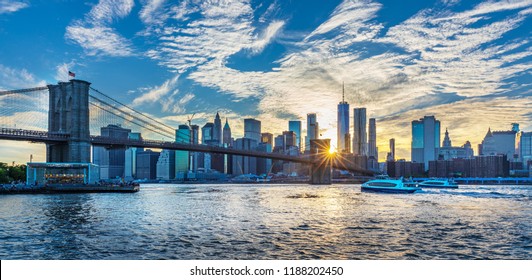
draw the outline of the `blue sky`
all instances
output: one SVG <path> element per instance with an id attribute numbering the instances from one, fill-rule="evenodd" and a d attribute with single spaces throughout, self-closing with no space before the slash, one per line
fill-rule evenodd
<path id="1" fill-rule="evenodd" d="M 202 125 L 218 111 L 229 120 L 236 138 L 243 135 L 242 118 L 255 117 L 262 121 L 263 131 L 279 134 L 287 128 L 289 119 L 301 119 L 305 128 L 306 113 L 317 112 L 322 135 L 336 141 L 336 107 L 341 98 L 342 82 L 345 82 L 346 99 L 353 107 L 367 107 L 369 117 L 376 117 L 380 159 L 385 158 L 388 138 L 396 138 L 397 154 L 403 158 L 410 158 L 410 121 L 434 114 L 449 131 L 454 145 L 461 145 L 468 139 L 476 147 L 488 129 L 507 130 L 512 122 L 518 122 L 525 131 L 532 130 L 531 52 L 532 1 L 467 1 L 451 0 L 429 1 L 371 1 L 367 0 L 305 1 L 269 1 L 225 0 L 215 1 L 115 0 L 86 1 L 64 0 L 0 0 L 0 89 L 26 88 L 68 80 L 68 70 L 75 72 L 77 78 L 92 82 L 94 87 L 126 104 L 164 120 L 168 124 L 176 127 L 196 112 L 195 123 Z M 42 146 L 2 142 L 0 161 L 26 161 L 30 153 L 39 154 L 36 159 L 44 159 Z"/>

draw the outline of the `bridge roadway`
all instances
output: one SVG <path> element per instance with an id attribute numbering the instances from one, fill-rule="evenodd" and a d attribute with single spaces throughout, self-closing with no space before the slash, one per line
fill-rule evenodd
<path id="1" fill-rule="evenodd" d="M 274 153 L 244 150 L 204 145 L 152 140 L 144 140 L 122 139 L 111 138 L 99 136 L 90 136 L 90 143 L 95 146 L 103 146 L 111 148 L 116 147 L 132 147 L 161 149 L 180 150 L 196 152 L 214 153 L 272 159 L 307 164 L 314 164 L 314 161 L 308 156 L 293 156 Z M 28 130 L 8 128 L 0 128 L 0 140 L 28 141 L 36 143 L 67 143 L 69 139 L 69 134 L 51 133 L 44 131 Z M 366 175 L 374 175 L 371 171 L 354 167 L 349 164 L 341 163 L 336 160 L 332 160 L 332 167 L 338 169 L 346 170 L 359 173 Z"/>

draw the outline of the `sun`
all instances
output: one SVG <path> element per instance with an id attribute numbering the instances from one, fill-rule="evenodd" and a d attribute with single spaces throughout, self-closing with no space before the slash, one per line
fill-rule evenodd
<path id="1" fill-rule="evenodd" d="M 335 148 L 331 146 L 329 150 L 329 154 L 331 155 L 335 153 L 336 152 Z"/>

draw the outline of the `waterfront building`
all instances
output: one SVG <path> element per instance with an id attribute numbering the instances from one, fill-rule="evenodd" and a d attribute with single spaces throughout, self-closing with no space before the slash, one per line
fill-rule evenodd
<path id="1" fill-rule="evenodd" d="M 200 153 L 196 152 L 189 152 L 190 156 L 190 170 L 193 172 L 197 172 L 198 168 L 200 167 L 199 163 Z M 199 144 L 199 126 L 197 125 L 191 125 L 190 128 L 191 135 L 191 139 L 190 143 L 193 144 Z"/>
<path id="2" fill-rule="evenodd" d="M 305 147 L 304 151 L 310 151 L 310 141 L 315 139 L 319 139 L 319 124 L 317 121 L 317 115 L 314 113 L 311 113 L 307 114 L 307 135 L 305 138 Z"/>
<path id="3" fill-rule="evenodd" d="M 428 162 L 437 159 L 437 153 L 440 146 L 440 121 L 436 120 L 434 116 L 425 116 L 421 119 L 412 121 L 412 132 L 411 155 L 412 162 L 419 162 L 424 164 L 425 170 L 428 170 Z"/>
<path id="4" fill-rule="evenodd" d="M 253 157 L 241 156 L 233 156 L 233 170 L 232 175 L 252 174 L 257 174 L 257 158 Z M 235 140 L 234 148 L 241 150 L 256 150 L 258 143 L 255 139 L 250 139 L 245 137 L 243 138 L 239 138 Z"/>
<path id="5" fill-rule="evenodd" d="M 231 129 L 228 123 L 228 119 L 226 117 L 226 122 L 223 128 L 223 143 L 224 147 L 232 147 Z"/>
<path id="6" fill-rule="evenodd" d="M 215 145 L 218 143 L 217 142 L 214 138 L 214 124 L 211 122 L 207 122 L 201 129 L 202 133 L 201 137 L 202 141 L 201 140 L 202 144 L 207 145 Z M 211 168 L 211 154 L 207 153 L 201 153 L 201 154 L 198 159 L 202 161 L 198 165 L 202 167 L 206 170 L 210 170 Z"/>
<path id="7" fill-rule="evenodd" d="M 272 166 L 272 159 L 262 158 L 257 158 L 257 175 L 267 175 L 271 172 Z M 259 143 L 256 149 L 257 151 L 262 152 L 272 152 L 272 145 L 268 143 L 260 142 L 262 143 Z"/>
<path id="8" fill-rule="evenodd" d="M 244 138 L 253 139 L 256 143 L 256 144 L 260 143 L 261 139 L 261 123 L 260 121 L 255 119 L 250 118 L 248 119 L 244 119 Z"/>
<path id="9" fill-rule="evenodd" d="M 295 145 L 297 146 L 300 151 L 301 149 L 301 121 L 297 120 L 298 121 L 293 120 L 291 121 L 289 121 L 288 130 L 294 132 L 296 141 Z"/>
<path id="10" fill-rule="evenodd" d="M 149 149 L 137 152 L 136 159 L 137 164 L 136 165 L 136 179 L 142 179 L 153 180 L 157 178 L 157 163 L 161 152 L 155 152 Z"/>
<path id="11" fill-rule="evenodd" d="M 379 169 L 378 162 L 378 152 L 376 140 L 376 122 L 375 118 L 370 118 L 369 121 L 369 127 L 368 131 L 369 136 L 368 147 L 368 168 L 373 170 L 377 170 Z"/>
<path id="12" fill-rule="evenodd" d="M 122 178 L 124 177 L 125 161 L 125 148 L 119 148 L 93 147 L 93 163 L 100 166 L 100 179 L 107 179 Z M 131 130 L 123 128 L 117 125 L 110 125 L 101 128 L 101 136 L 117 139 L 128 139 Z"/>
<path id="13" fill-rule="evenodd" d="M 469 141 L 466 141 L 466 143 L 460 147 L 453 147 L 452 142 L 450 138 L 448 130 L 446 128 L 444 139 L 442 145 L 442 147 L 437 149 L 438 156 L 436 160 L 450 160 L 456 158 L 472 158 L 474 155 L 473 150 Z"/>
<path id="14" fill-rule="evenodd" d="M 176 161 L 175 160 L 175 156 L 176 156 L 175 152 L 176 151 L 163 149 L 160 154 L 156 165 L 156 175 L 157 179 L 164 180 L 170 180 L 175 178 L 175 165 Z"/>
<path id="15" fill-rule="evenodd" d="M 525 169 L 532 170 L 530 167 L 532 164 L 532 132 L 522 132 L 520 136 L 519 147 L 519 157 L 520 159 L 523 164 L 523 168 Z"/>
<path id="16" fill-rule="evenodd" d="M 272 146 L 273 146 L 273 134 L 265 132 L 266 133 L 261 133 L 261 143 L 266 143 Z"/>
<path id="17" fill-rule="evenodd" d="M 491 131 L 491 128 L 489 128 L 482 142 L 479 146 L 479 155 L 495 155 L 502 154 L 506 155 L 508 159 L 513 159 L 516 154 L 517 141 L 519 140 L 518 134 L 519 132 L 514 130 L 506 131 Z M 513 129 L 517 128 L 514 124 Z"/>
<path id="18" fill-rule="evenodd" d="M 184 151 L 176 150 L 175 153 L 175 161 L 176 159 L 175 168 L 175 175 L 181 174 L 188 173 L 190 160 L 189 153 L 188 151 Z M 175 143 L 183 143 L 187 144 L 191 143 L 191 131 L 189 125 L 179 125 L 175 133 Z"/>
<path id="19" fill-rule="evenodd" d="M 354 108 L 353 123 L 354 130 L 353 131 L 353 154 L 363 156 L 367 155 L 367 144 L 366 121 L 366 108 Z"/>
<path id="20" fill-rule="evenodd" d="M 143 148 L 131 147 L 129 147 L 125 152 L 124 178 L 127 181 L 131 181 L 138 177 L 136 177 L 136 166 L 137 156 L 136 156 L 138 152 L 143 151 Z M 142 140 L 141 133 L 135 133 L 131 132 L 127 137 L 131 140 Z"/>
<path id="21" fill-rule="evenodd" d="M 506 155 L 500 154 L 498 155 L 476 156 L 472 158 L 456 158 L 449 160 L 441 160 L 429 161 L 429 177 L 470 177 L 487 178 L 508 177 L 510 173 L 510 165 Z"/>
<path id="22" fill-rule="evenodd" d="M 341 153 L 351 153 L 351 137 L 349 131 L 349 104 L 345 101 L 345 97 L 344 90 L 343 88 L 342 95 L 342 101 L 338 104 L 337 119 L 337 151 Z"/>
<path id="23" fill-rule="evenodd" d="M 406 178 L 411 177 L 424 177 L 424 164 L 416 162 L 406 161 L 403 159 L 399 159 L 401 160 L 387 162 L 387 175 L 393 178 L 398 178 L 402 177 Z"/>

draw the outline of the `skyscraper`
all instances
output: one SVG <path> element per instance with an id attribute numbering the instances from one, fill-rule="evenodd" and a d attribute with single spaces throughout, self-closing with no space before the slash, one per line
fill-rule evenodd
<path id="1" fill-rule="evenodd" d="M 452 142 L 451 142 L 447 128 L 446 129 L 444 139 L 442 145 L 442 147 L 448 148 L 446 147 L 452 147 Z"/>
<path id="2" fill-rule="evenodd" d="M 187 173 L 189 169 L 189 162 L 190 160 L 188 151 L 183 151 L 175 150 L 175 159 L 176 161 L 175 166 L 175 170 L 176 176 L 179 172 L 183 173 Z M 176 138 L 175 143 L 184 143 L 189 144 L 191 141 L 191 133 L 190 129 L 188 125 L 180 125 L 176 131 Z"/>
<path id="3" fill-rule="evenodd" d="M 366 108 L 354 108 L 354 121 L 353 146 L 352 150 L 355 155 L 367 155 L 367 145 L 366 122 Z"/>
<path id="4" fill-rule="evenodd" d="M 393 138 L 392 137 L 389 141 L 390 154 L 390 158 L 393 162 L 395 159 L 395 139 Z"/>
<path id="5" fill-rule="evenodd" d="M 311 113 L 307 114 L 307 135 L 305 139 L 305 151 L 310 151 L 310 140 L 319 139 L 319 125 L 317 121 L 317 117 L 315 113 Z"/>
<path id="6" fill-rule="evenodd" d="M 222 129 L 221 120 L 218 112 L 217 112 L 214 120 L 213 135 L 213 140 L 217 140 L 219 144 L 222 144 L 223 140 Z"/>
<path id="7" fill-rule="evenodd" d="M 412 133 L 411 156 L 412 162 L 417 162 L 424 163 L 424 169 L 428 171 L 428 162 L 437 159 L 437 154 L 440 147 L 440 121 L 436 120 L 434 116 L 425 116 L 421 119 L 412 121 Z"/>
<path id="8" fill-rule="evenodd" d="M 301 121 L 289 121 L 289 131 L 293 131 L 295 133 L 296 141 L 296 145 L 300 151 L 301 149 Z"/>
<path id="9" fill-rule="evenodd" d="M 376 170 L 377 168 L 378 170 L 378 151 L 376 143 L 376 122 L 375 118 L 370 118 L 369 121 L 369 125 L 368 132 L 369 136 L 368 147 L 368 168 Z"/>
<path id="10" fill-rule="evenodd" d="M 228 123 L 228 119 L 226 117 L 226 122 L 223 128 L 223 144 L 225 147 L 229 147 L 232 146 L 231 139 L 231 129 Z"/>
<path id="11" fill-rule="evenodd" d="M 337 131 L 337 148 L 338 152 L 349 153 L 351 152 L 350 145 L 351 147 L 351 141 L 349 131 L 349 104 L 345 100 L 345 95 L 343 89 L 342 96 L 342 101 L 338 105 Z"/>
<path id="12" fill-rule="evenodd" d="M 244 119 L 244 138 L 252 139 L 255 141 L 255 145 L 257 145 L 261 140 L 261 123 L 259 120 L 253 119 L 249 118 L 251 119 Z"/>
<path id="13" fill-rule="evenodd" d="M 200 153 L 196 152 L 189 152 L 190 156 L 190 170 L 196 173 L 199 167 L 199 157 Z M 192 125 L 190 126 L 191 132 L 191 139 L 190 143 L 193 144 L 199 144 L 199 126 L 197 125 Z"/>
<path id="14" fill-rule="evenodd" d="M 115 148 L 93 147 L 93 163 L 100 166 L 100 179 L 113 179 L 117 177 L 124 177 L 124 174 L 126 150 L 125 148 Z M 131 129 L 126 129 L 116 125 L 108 125 L 101 128 L 101 136 L 117 139 L 128 139 Z"/>

